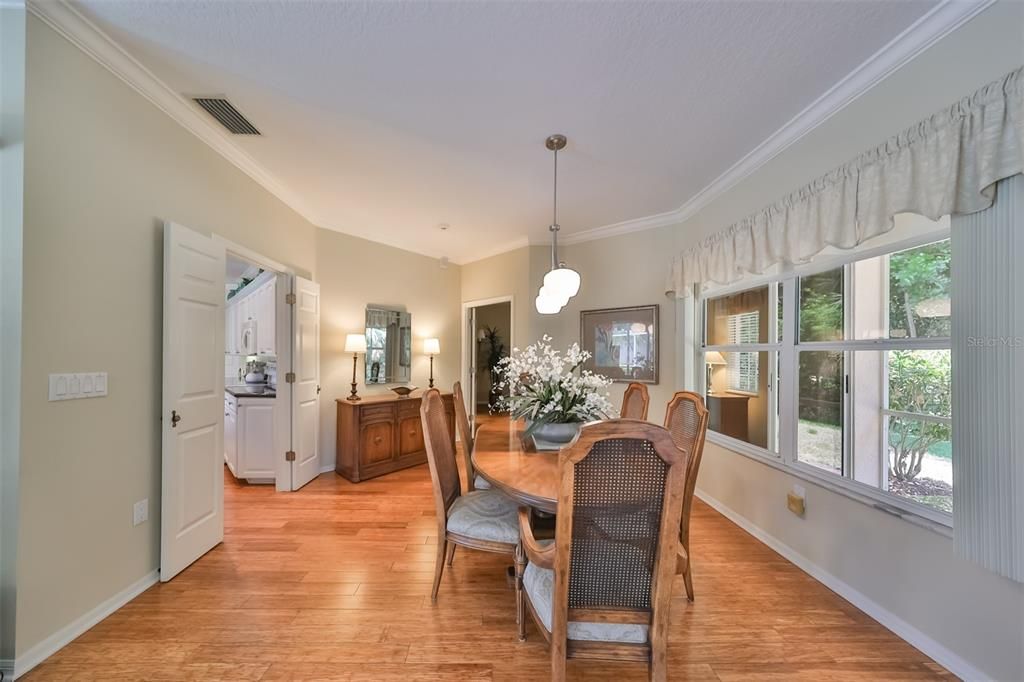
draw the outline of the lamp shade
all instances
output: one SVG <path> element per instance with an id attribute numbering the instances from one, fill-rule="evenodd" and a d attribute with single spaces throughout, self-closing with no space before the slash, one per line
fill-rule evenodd
<path id="1" fill-rule="evenodd" d="M 423 342 L 423 353 L 427 355 L 436 355 L 440 353 L 440 348 L 439 339 L 435 338 L 426 338 Z"/>
<path id="2" fill-rule="evenodd" d="M 361 353 L 365 353 L 367 348 L 365 334 L 348 334 L 346 337 L 344 352 Z"/>
<path id="3" fill-rule="evenodd" d="M 581 285 L 581 278 L 578 272 L 565 266 L 552 269 L 544 276 L 544 287 L 558 298 L 563 298 L 567 301 L 578 293 Z"/>
<path id="4" fill-rule="evenodd" d="M 705 354 L 705 363 L 708 365 L 726 365 L 727 363 L 721 353 L 717 351 L 707 351 Z"/>
<path id="5" fill-rule="evenodd" d="M 542 290 L 535 299 L 535 308 L 539 314 L 549 315 L 558 313 L 565 304 L 561 301 L 556 299 L 549 295 L 546 295 L 542 287 Z"/>

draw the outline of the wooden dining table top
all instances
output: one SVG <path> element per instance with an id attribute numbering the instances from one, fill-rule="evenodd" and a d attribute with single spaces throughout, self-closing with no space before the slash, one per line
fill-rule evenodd
<path id="1" fill-rule="evenodd" d="M 498 420 L 485 422 L 479 430 L 474 441 L 472 460 L 475 470 L 495 488 L 522 504 L 550 513 L 557 512 L 558 478 L 558 451 L 537 451 L 531 438 L 524 439 L 526 424 L 521 420 Z"/>

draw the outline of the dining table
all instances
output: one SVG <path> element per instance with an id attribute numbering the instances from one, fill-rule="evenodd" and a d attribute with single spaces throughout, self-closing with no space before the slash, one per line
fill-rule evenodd
<path id="1" fill-rule="evenodd" d="M 532 438 L 525 436 L 526 426 L 524 420 L 496 419 L 485 422 L 479 429 L 475 437 L 472 458 L 474 470 L 494 487 L 519 503 L 550 514 L 556 513 L 559 483 L 558 470 L 558 451 L 537 450 Z"/>

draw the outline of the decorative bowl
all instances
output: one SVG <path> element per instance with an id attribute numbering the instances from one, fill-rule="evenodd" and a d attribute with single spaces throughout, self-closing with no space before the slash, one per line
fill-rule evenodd
<path id="1" fill-rule="evenodd" d="M 532 434 L 535 446 L 538 451 L 556 451 L 574 439 L 579 431 L 582 423 L 574 422 L 572 423 L 549 423 L 540 425 L 533 429 Z"/>
<path id="2" fill-rule="evenodd" d="M 409 394 L 418 388 L 415 386 L 394 386 L 389 388 L 401 398 L 408 398 Z"/>

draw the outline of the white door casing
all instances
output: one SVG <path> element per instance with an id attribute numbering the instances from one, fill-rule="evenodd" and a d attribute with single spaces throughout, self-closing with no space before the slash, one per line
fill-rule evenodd
<path id="1" fill-rule="evenodd" d="M 292 368 L 295 378 L 292 388 L 292 451 L 296 454 L 292 466 L 292 490 L 297 490 L 317 476 L 320 471 L 319 436 L 320 395 L 320 367 L 319 363 L 320 325 L 320 289 L 319 284 L 295 275 L 293 282 L 293 292 L 295 296 L 292 319 Z"/>
<path id="2" fill-rule="evenodd" d="M 223 488 L 224 334 L 225 250 L 210 238 L 171 222 L 164 222 L 162 478 L 160 579 L 168 581 L 224 539 Z"/>

